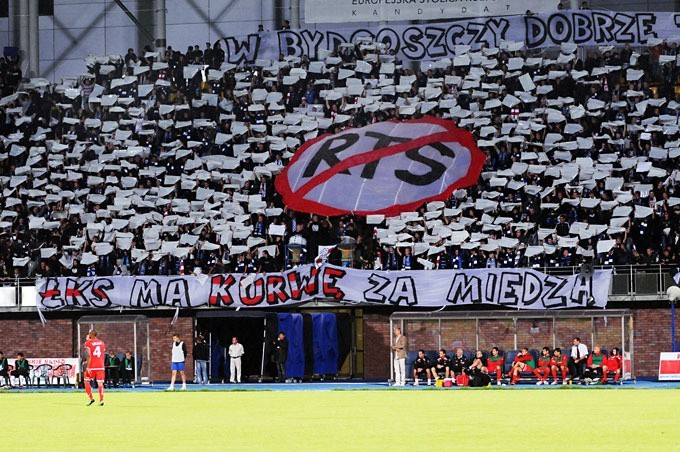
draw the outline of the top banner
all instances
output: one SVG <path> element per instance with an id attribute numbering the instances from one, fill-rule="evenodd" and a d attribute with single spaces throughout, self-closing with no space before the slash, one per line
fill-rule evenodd
<path id="1" fill-rule="evenodd" d="M 680 40 L 680 13 L 660 12 L 620 12 L 583 10 L 579 11 L 558 11 L 551 13 L 528 16 L 484 17 L 427 24 L 414 24 L 348 28 L 285 30 L 224 38 L 226 62 L 234 64 L 263 64 L 279 60 L 280 55 L 295 57 L 307 56 L 313 60 L 326 58 L 324 51 L 334 51 L 342 44 L 365 40 L 381 42 L 401 60 L 412 61 L 440 60 L 483 47 L 497 48 L 502 47 L 512 50 L 559 47 L 563 43 L 571 43 L 583 46 L 644 46 L 662 39 Z"/>
<path id="2" fill-rule="evenodd" d="M 39 282 L 37 288 L 37 305 L 39 309 L 83 308 L 98 309 L 125 307 L 140 309 L 162 306 L 177 308 L 193 308 L 205 306 L 238 308 L 245 307 L 283 307 L 314 300 L 320 300 L 390 306 L 439 308 L 449 306 L 494 305 L 505 308 L 542 310 L 549 309 L 606 307 L 612 274 L 611 270 L 595 271 L 591 279 L 580 275 L 562 276 L 549 275 L 530 269 L 486 269 L 423 271 L 373 271 L 345 268 L 324 264 L 319 267 L 306 265 L 281 273 L 183 276 L 48 278 Z"/>
<path id="3" fill-rule="evenodd" d="M 541 0 L 407 0 L 306 0 L 305 7 L 305 23 L 322 23 L 368 22 L 383 21 L 422 20 L 432 20 L 521 15 L 530 9 L 532 13 L 549 12 L 555 8 L 555 1 Z"/>

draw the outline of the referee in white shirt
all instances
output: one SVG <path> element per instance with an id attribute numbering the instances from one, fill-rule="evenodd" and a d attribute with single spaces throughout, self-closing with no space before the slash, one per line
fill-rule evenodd
<path id="1" fill-rule="evenodd" d="M 230 383 L 241 383 L 242 357 L 244 353 L 244 349 L 243 345 L 239 343 L 237 337 L 232 337 L 232 343 L 229 348 L 228 352 L 230 357 Z"/>

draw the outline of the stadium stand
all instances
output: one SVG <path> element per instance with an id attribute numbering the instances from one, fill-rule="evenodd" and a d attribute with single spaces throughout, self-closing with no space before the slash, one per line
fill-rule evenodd
<path id="1" fill-rule="evenodd" d="M 353 46 L 345 45 L 319 62 L 290 56 L 245 67 L 224 63 L 224 53 L 216 43 L 209 53 L 190 46 L 184 54 L 169 47 L 162 57 L 148 48 L 139 55 L 88 57 L 89 72 L 52 84 L 43 79 L 23 79 L 16 60 L 0 58 L 0 136 L 0 204 L 0 277 L 135 275 L 274 271 L 312 260 L 321 245 L 352 242 L 352 253 L 331 252 L 329 262 L 363 268 L 402 269 L 400 249 L 412 248 L 417 258 L 411 268 L 572 267 L 592 259 L 603 266 L 677 264 L 680 251 L 680 149 L 677 44 L 664 42 L 649 48 L 591 48 L 586 54 L 567 43 L 553 53 L 528 52 L 504 46 L 473 51 L 461 47 L 458 58 L 418 63 L 415 68 L 399 61 L 374 42 L 358 42 Z M 287 210 L 272 182 L 302 143 L 321 135 L 385 120 L 419 118 L 422 114 L 451 119 L 474 134 L 487 159 L 480 181 L 466 190 L 456 190 L 447 201 L 424 204 L 415 215 L 368 225 L 365 218 L 347 216 L 327 219 Z M 519 76 L 530 73 L 536 86 L 526 86 Z"/>

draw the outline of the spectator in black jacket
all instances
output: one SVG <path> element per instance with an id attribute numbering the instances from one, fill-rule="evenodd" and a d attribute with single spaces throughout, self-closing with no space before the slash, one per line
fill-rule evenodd
<path id="1" fill-rule="evenodd" d="M 286 382 L 286 364 L 289 346 L 289 342 L 284 332 L 279 332 L 277 340 L 274 343 L 274 361 L 276 365 L 277 369 L 277 382 Z"/>
<path id="2" fill-rule="evenodd" d="M 207 384 L 208 382 L 207 364 L 209 359 L 209 350 L 207 344 L 205 344 L 203 336 L 199 335 L 196 340 L 192 352 L 194 360 L 196 384 Z"/>
<path id="3" fill-rule="evenodd" d="M 468 359 L 464 356 L 462 348 L 457 348 L 455 353 L 452 359 L 451 369 L 452 379 L 461 374 L 465 373 L 465 369 L 467 369 L 471 364 Z"/>

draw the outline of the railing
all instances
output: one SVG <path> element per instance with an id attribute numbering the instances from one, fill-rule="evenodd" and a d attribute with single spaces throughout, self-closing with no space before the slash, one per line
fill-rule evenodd
<path id="1" fill-rule="evenodd" d="M 594 266 L 595 270 L 609 269 L 613 271 L 609 297 L 609 301 L 643 301 L 666 300 L 666 290 L 674 284 L 673 277 L 677 267 L 665 265 L 624 265 L 620 266 Z M 35 278 L 0 278 L 0 309 L 13 309 L 25 307 L 36 307 L 36 297 Z M 541 267 L 533 269 L 555 276 L 567 276 L 577 274 L 582 271 L 582 266 L 574 267 Z"/>

